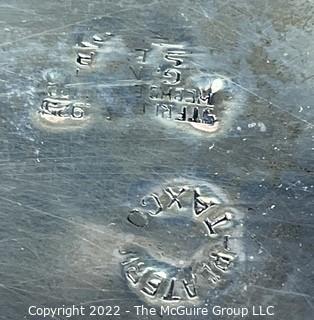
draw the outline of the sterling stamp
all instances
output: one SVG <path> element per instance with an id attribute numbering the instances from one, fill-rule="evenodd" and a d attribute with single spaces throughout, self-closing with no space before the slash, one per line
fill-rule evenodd
<path id="1" fill-rule="evenodd" d="M 193 50 L 189 49 L 184 45 L 159 42 L 152 43 L 151 49 L 138 49 L 143 55 L 138 57 L 138 63 L 140 70 L 136 78 L 139 80 L 144 67 L 149 65 L 152 69 L 151 74 L 151 84 L 141 86 L 141 93 L 143 94 L 143 87 L 146 87 L 144 99 L 146 100 L 144 104 L 150 106 L 147 109 L 159 119 L 163 121 L 173 121 L 180 126 L 187 125 L 197 130 L 209 133 L 213 133 L 219 130 L 222 124 L 227 124 L 227 116 L 226 109 L 231 108 L 233 104 L 231 101 L 234 95 L 234 89 L 230 80 L 225 77 L 218 77 L 214 75 L 205 74 L 198 69 L 194 60 Z M 153 66 L 157 64 L 157 68 Z"/>

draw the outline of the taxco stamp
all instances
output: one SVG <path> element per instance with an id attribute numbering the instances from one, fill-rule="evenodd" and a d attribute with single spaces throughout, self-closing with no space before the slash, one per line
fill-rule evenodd
<path id="1" fill-rule="evenodd" d="M 138 242 L 120 248 L 122 271 L 129 287 L 143 299 L 154 304 L 199 303 L 206 299 L 208 290 L 227 286 L 234 267 L 241 259 L 241 247 L 242 217 L 241 212 L 236 206 L 231 206 L 228 197 L 217 187 L 206 182 L 182 181 L 175 180 L 152 190 L 142 197 L 138 206 L 131 209 L 127 218 L 127 222 L 137 235 Z"/>

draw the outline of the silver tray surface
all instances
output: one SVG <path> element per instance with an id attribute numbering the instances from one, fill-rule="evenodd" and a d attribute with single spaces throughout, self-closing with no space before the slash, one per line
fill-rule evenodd
<path id="1" fill-rule="evenodd" d="M 121 306 L 121 319 L 139 319 L 134 310 L 135 304 L 149 307 L 172 306 L 275 306 L 276 319 L 312 320 L 313 304 L 313 98 L 313 4 L 305 1 L 176 1 L 97 1 L 1 0 L 0 5 L 1 68 L 0 79 L 0 209 L 0 319 L 44 319 L 28 314 L 29 307 L 96 306 Z M 208 105 L 203 101 L 196 102 L 200 90 L 216 79 L 222 79 L 224 85 L 212 111 L 218 121 L 213 124 L 177 120 L 184 105 L 191 120 L 194 107 L 201 113 Z M 200 269 L 214 251 L 234 255 L 220 264 L 219 279 Z M 229 212 L 221 226 L 202 216 L 210 202 L 215 220 Z M 73 315 L 71 319 L 91 319 L 96 317 Z M 144 272 L 136 272 L 140 260 Z M 171 293 L 169 287 L 173 282 L 177 286 Z M 192 290 L 195 276 L 197 293 Z M 168 319 L 186 318 L 178 315 Z"/>

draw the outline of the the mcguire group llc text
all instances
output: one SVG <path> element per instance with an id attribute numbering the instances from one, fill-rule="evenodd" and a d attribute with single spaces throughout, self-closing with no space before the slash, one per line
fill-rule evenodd
<path id="1" fill-rule="evenodd" d="M 60 307 L 47 307 L 31 305 L 28 309 L 28 316 L 39 316 L 43 318 L 52 318 L 60 316 L 68 318 L 75 316 L 98 316 L 118 317 L 124 314 L 134 314 L 140 317 L 155 316 L 201 316 L 231 316 L 239 318 L 243 318 L 247 316 L 275 316 L 275 307 L 271 305 L 257 305 L 237 307 L 223 307 L 218 305 L 210 307 L 206 305 L 205 307 L 191 306 L 187 307 L 182 305 L 176 306 L 171 306 L 149 307 L 142 305 L 131 306 L 126 309 L 117 305 L 113 306 L 105 305 L 107 306 L 99 305 L 95 306 L 91 305 L 87 306 L 74 306 L 76 305 L 68 306 L 63 305 Z"/>

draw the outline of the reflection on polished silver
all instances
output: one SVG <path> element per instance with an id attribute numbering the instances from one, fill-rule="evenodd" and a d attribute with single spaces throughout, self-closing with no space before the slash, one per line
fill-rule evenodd
<path id="1" fill-rule="evenodd" d="M 0 318 L 5 320 L 32 319 L 26 312 L 30 305 L 53 307 L 77 305 L 121 306 L 121 320 L 139 320 L 132 310 L 135 304 L 156 307 L 164 303 L 165 307 L 220 306 L 229 307 L 275 304 L 276 319 L 312 320 L 313 316 L 313 156 L 313 92 L 314 82 L 313 1 L 299 0 L 254 1 L 180 0 L 162 1 L 136 0 L 57 0 L 3 0 L 0 6 L 1 63 L 0 84 L 1 117 L 0 122 Z M 70 319 L 88 320 L 96 317 L 87 315 Z M 162 320 L 186 320 L 177 315 Z M 203 319 L 226 319 L 216 314 Z M 145 316 L 141 319 L 157 320 L 161 317 Z"/>
<path id="2" fill-rule="evenodd" d="M 121 264 L 126 279 L 129 285 L 138 295 L 154 304 L 173 303 L 200 303 L 204 300 L 209 289 L 228 285 L 228 277 L 242 250 L 241 237 L 241 212 L 230 206 L 228 197 L 217 187 L 207 183 L 183 180 L 170 181 L 164 186 L 155 188 L 142 198 L 139 206 L 131 210 L 128 217 L 128 221 L 131 226 L 142 229 L 144 234 L 150 235 L 150 238 L 143 241 L 136 241 L 131 245 L 126 245 L 120 249 L 120 253 L 123 257 Z M 197 239 L 198 246 L 190 252 L 186 249 L 191 247 L 188 239 Z M 178 242 L 172 243 L 171 236 L 175 235 Z M 232 238 L 233 245 L 229 245 Z M 160 254 L 161 246 L 164 250 Z"/>

